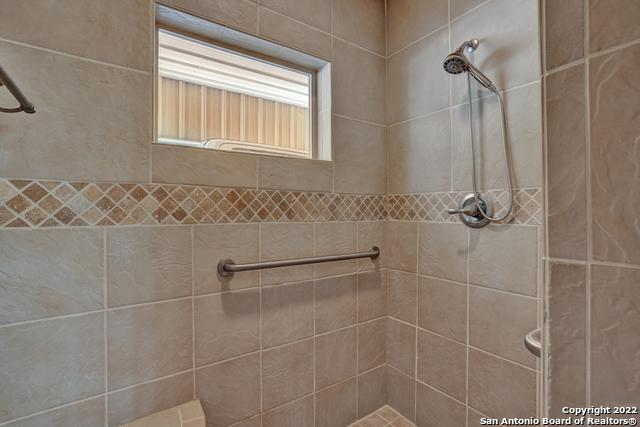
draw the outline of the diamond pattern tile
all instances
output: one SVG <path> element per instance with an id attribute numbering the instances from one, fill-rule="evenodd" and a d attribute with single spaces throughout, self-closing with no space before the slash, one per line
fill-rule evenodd
<path id="1" fill-rule="evenodd" d="M 62 227 L 131 225 L 281 222 L 372 221 L 389 219 L 400 220 L 455 222 L 457 218 L 446 215 L 446 209 L 455 206 L 465 193 L 459 192 L 446 192 L 414 194 L 368 195 L 226 188 L 184 185 L 70 182 L 26 180 L 0 180 L 0 227 Z M 514 211 L 511 222 L 518 224 L 540 225 L 543 213 L 540 188 L 516 190 Z M 506 209 L 507 193 L 501 189 L 485 192 L 494 202 L 498 215 Z"/>

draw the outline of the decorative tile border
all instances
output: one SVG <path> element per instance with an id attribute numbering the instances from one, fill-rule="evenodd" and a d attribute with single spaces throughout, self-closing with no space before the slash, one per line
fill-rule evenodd
<path id="1" fill-rule="evenodd" d="M 465 193 L 457 192 L 395 195 L 368 195 L 226 188 L 187 185 L 73 182 L 40 180 L 14 180 L 0 179 L 0 227 L 8 228 L 180 224 L 271 222 L 302 222 L 404 220 L 455 222 L 457 218 L 446 215 L 446 209 L 455 206 Z M 517 190 L 515 213 L 513 223 L 541 225 L 542 209 L 540 189 Z M 507 195 L 503 190 L 485 192 L 496 202 L 499 211 L 503 210 Z"/>
<path id="2" fill-rule="evenodd" d="M 446 214 L 448 208 L 457 207 L 460 200 L 470 192 L 448 192 L 387 195 L 387 210 L 390 219 L 399 220 L 433 221 L 440 222 L 458 222 L 458 216 Z M 517 224 L 538 225 L 542 224 L 543 211 L 542 206 L 542 193 L 540 188 L 533 189 L 519 189 L 515 191 L 514 208 L 511 223 Z M 495 215 L 498 216 L 505 212 L 509 194 L 503 190 L 482 191 L 494 202 Z"/>
<path id="3" fill-rule="evenodd" d="M 385 196 L 245 189 L 183 185 L 106 183 L 18 180 L 0 180 L 0 226 L 11 227 L 109 226 L 143 224 L 196 224 L 219 223 L 274 222 L 383 220 L 387 218 L 384 201 Z"/>

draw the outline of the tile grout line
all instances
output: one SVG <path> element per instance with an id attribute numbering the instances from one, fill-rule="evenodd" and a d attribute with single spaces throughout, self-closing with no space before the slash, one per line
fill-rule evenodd
<path id="1" fill-rule="evenodd" d="M 260 409 L 260 426 L 262 427 L 263 423 L 264 404 L 263 389 L 263 357 L 264 353 L 263 344 L 263 318 L 262 305 L 263 293 L 262 272 L 258 271 L 259 297 L 259 368 L 260 372 L 259 377 L 259 391 L 260 399 L 259 403 Z M 258 257 L 259 261 L 262 261 L 262 255 L 263 251 L 262 246 L 262 240 L 263 228 L 260 223 L 258 226 Z"/>
<path id="2" fill-rule="evenodd" d="M 106 227 L 102 232 L 103 256 L 103 301 L 103 322 L 104 344 L 104 368 L 105 382 L 104 386 L 105 390 L 104 407 L 104 419 L 105 427 L 108 427 L 109 419 L 109 386 L 108 363 L 108 313 L 106 309 L 108 308 L 108 256 L 107 243 L 108 237 Z"/>
<path id="3" fill-rule="evenodd" d="M 195 236 L 195 228 L 192 224 L 190 232 L 191 240 L 191 276 L 192 281 L 191 285 L 192 290 L 191 291 L 192 295 L 191 299 L 192 313 L 192 367 L 193 373 L 192 377 L 193 385 L 193 399 L 196 399 L 197 394 L 196 385 L 196 329 L 195 306 Z"/>
<path id="4" fill-rule="evenodd" d="M 316 424 L 317 389 L 316 352 L 316 338 L 317 334 L 316 321 L 316 287 L 317 281 L 315 277 L 315 271 L 312 270 L 312 306 L 313 328 L 313 343 L 312 341 L 313 349 L 312 365 L 313 379 L 313 419 L 314 427 Z M 313 231 L 312 254 L 315 254 L 316 238 L 316 227 L 314 224 Z"/>
<path id="5" fill-rule="evenodd" d="M 585 0 L 584 3 L 584 53 L 585 57 L 584 68 L 584 79 L 585 91 L 584 95 L 585 105 L 585 161 L 586 207 L 586 228 L 587 256 L 585 300 L 586 300 L 585 315 L 585 398 L 586 405 L 591 405 L 591 329 L 591 289 L 593 250 L 593 222 L 592 199 L 591 172 L 591 111 L 590 100 L 591 96 L 590 91 L 590 63 L 591 59 L 590 48 L 590 12 L 589 8 L 590 4 Z"/>
<path id="6" fill-rule="evenodd" d="M 18 41 L 0 37 L 0 42 L 6 43 L 40 51 L 61 56 L 91 63 L 117 69 L 122 71 L 126 71 L 138 74 L 147 75 L 151 75 L 153 71 L 147 71 L 140 69 L 133 68 L 103 61 L 69 53 L 48 48 L 34 45 Z"/>
<path id="7" fill-rule="evenodd" d="M 471 245 L 471 231 L 467 229 L 467 243 L 466 266 L 466 315 L 465 356 L 465 414 L 467 427 L 469 427 L 469 361 L 470 327 L 470 258 L 469 254 Z"/>

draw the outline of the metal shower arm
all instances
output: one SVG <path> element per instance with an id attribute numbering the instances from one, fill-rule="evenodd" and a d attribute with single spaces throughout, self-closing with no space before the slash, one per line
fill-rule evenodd
<path id="1" fill-rule="evenodd" d="M 0 112 L 14 113 L 23 111 L 26 113 L 32 114 L 35 113 L 35 108 L 33 104 L 28 100 L 0 65 L 0 86 L 5 86 L 18 102 L 20 105 L 20 107 L 12 108 L 4 108 L 0 107 Z"/>

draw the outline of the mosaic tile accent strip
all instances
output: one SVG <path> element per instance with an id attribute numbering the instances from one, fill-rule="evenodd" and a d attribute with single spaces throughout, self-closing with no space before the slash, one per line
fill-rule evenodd
<path id="1" fill-rule="evenodd" d="M 459 202 L 469 192 L 449 192 L 387 195 L 387 210 L 390 219 L 396 220 L 448 222 L 458 222 L 458 216 L 446 214 L 448 208 L 457 207 Z M 533 189 L 520 189 L 516 190 L 514 201 L 514 212 L 510 223 L 518 224 L 537 225 L 542 224 L 542 193 L 540 188 Z M 498 216 L 507 210 L 508 194 L 505 190 L 490 190 L 482 192 L 494 201 L 494 207 Z"/>
<path id="2" fill-rule="evenodd" d="M 371 221 L 391 219 L 395 220 L 456 222 L 458 217 L 446 215 L 447 208 L 455 206 L 466 193 L 460 192 L 390 195 L 369 195 L 227 188 L 187 185 L 72 182 L 41 180 L 14 180 L 0 179 L 0 227 L 10 228 L 138 225 L 280 222 Z M 541 189 L 522 189 L 516 191 L 516 203 L 512 223 L 521 224 L 540 225 L 542 214 Z M 500 189 L 485 192 L 495 202 L 499 213 L 505 209 L 508 194 Z"/>
<path id="3" fill-rule="evenodd" d="M 101 226 L 155 224 L 196 224 L 219 223 L 341 221 L 386 220 L 385 196 L 246 189 L 182 185 L 70 182 L 35 180 L 0 180 L 0 227 L 28 227 Z"/>

